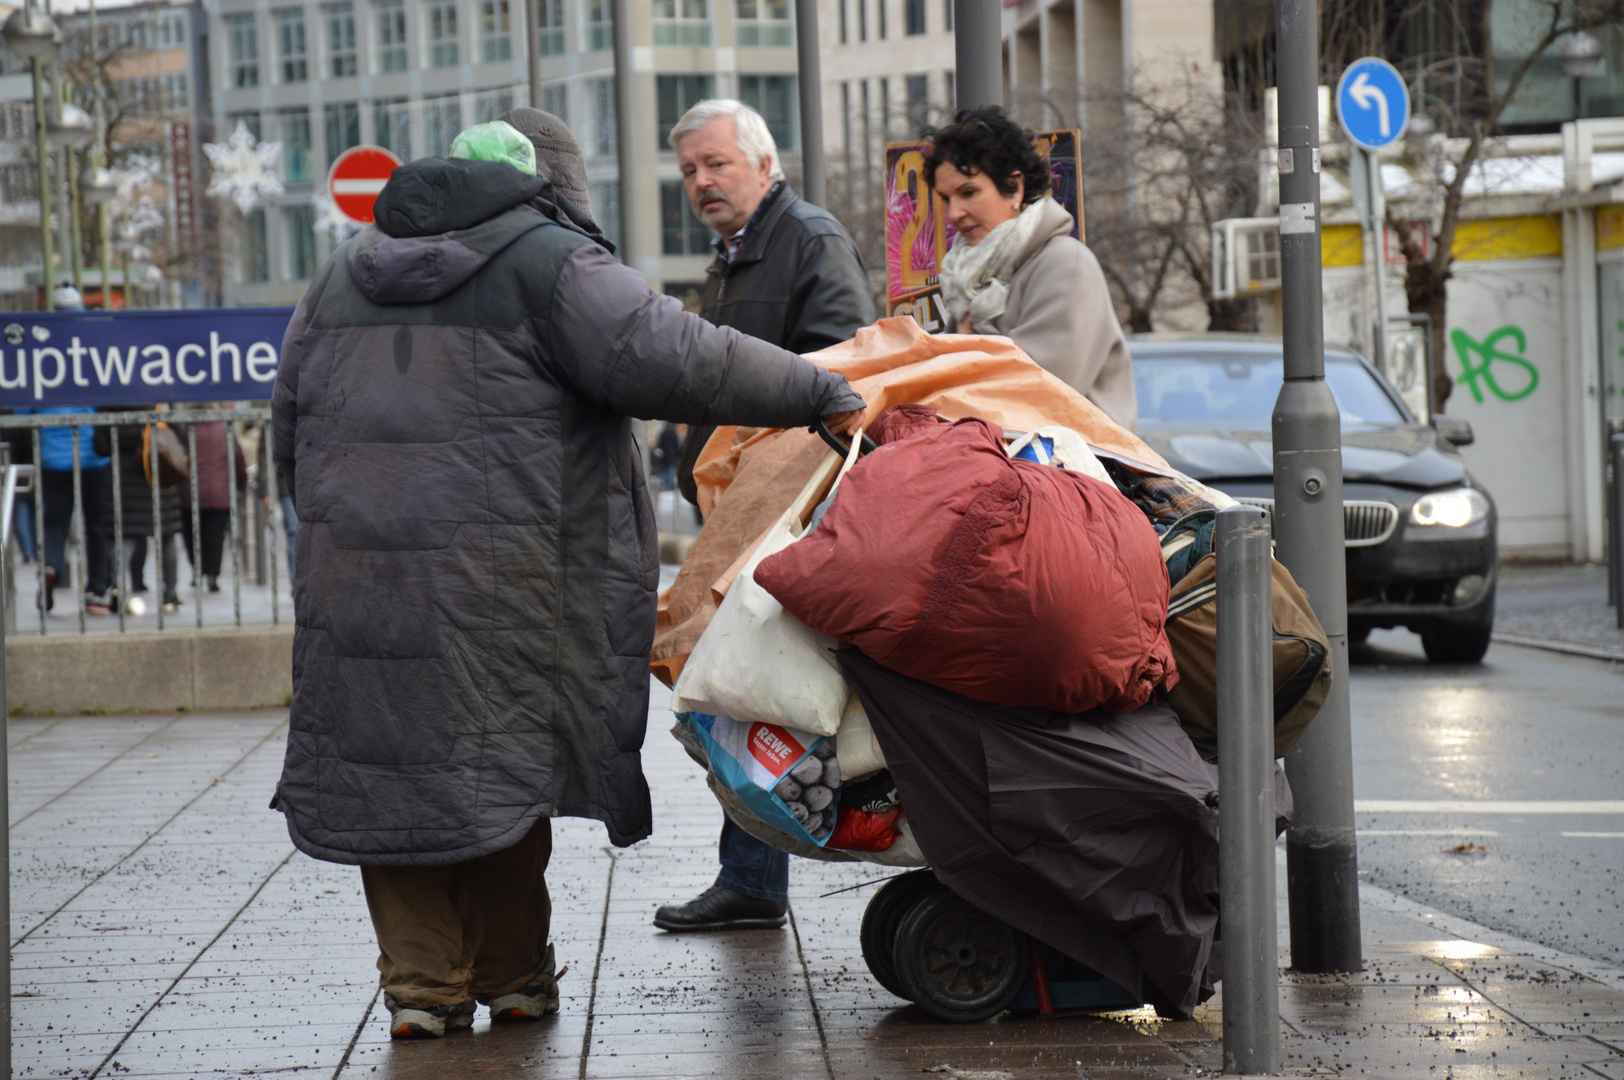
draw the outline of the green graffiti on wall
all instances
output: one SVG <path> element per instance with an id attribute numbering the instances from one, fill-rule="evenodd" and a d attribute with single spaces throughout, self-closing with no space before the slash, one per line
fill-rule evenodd
<path id="1" fill-rule="evenodd" d="M 1451 330 L 1450 338 L 1459 356 L 1461 364 L 1461 379 L 1479 404 L 1484 401 L 1484 387 L 1498 399 L 1509 402 L 1519 401 L 1531 395 L 1539 384 L 1539 371 L 1523 354 L 1526 350 L 1526 335 L 1520 327 L 1507 325 L 1493 331 L 1480 343 L 1460 329 Z M 1526 380 L 1520 389 L 1507 390 L 1497 379 L 1494 367 L 1497 362 L 1521 367 L 1526 374 L 1517 377 Z M 1498 346 L 1501 341 L 1509 338 L 1515 341 L 1516 353 L 1502 351 Z"/>

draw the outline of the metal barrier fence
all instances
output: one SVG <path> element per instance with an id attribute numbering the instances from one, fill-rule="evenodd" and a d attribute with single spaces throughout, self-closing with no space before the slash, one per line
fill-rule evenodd
<path id="1" fill-rule="evenodd" d="M 162 485 L 164 463 L 157 427 L 185 428 L 191 525 L 195 628 L 204 628 L 203 544 L 196 423 L 224 422 L 228 425 L 225 445 L 234 626 L 242 626 L 243 533 L 237 475 L 237 436 L 242 425 L 267 422 L 271 416 L 268 406 L 222 408 L 185 408 L 69 414 L 56 413 L 0 416 L 0 438 L 17 429 L 29 429 L 35 466 L 7 465 L 1 489 L 5 530 L 0 536 L 4 552 L 7 613 L 16 614 L 12 556 L 13 498 L 30 493 L 33 499 L 40 635 L 48 635 L 46 592 L 46 514 L 41 432 L 47 428 L 111 428 L 109 478 L 113 516 L 110 558 L 116 561 L 118 631 L 125 632 L 130 599 L 130 560 L 125 553 L 124 508 L 119 428 L 150 428 L 144 451 L 150 453 L 146 474 L 150 482 L 155 583 L 163 584 L 165 532 L 162 493 L 178 485 Z M 262 481 L 267 511 L 259 526 L 255 549 L 262 557 L 267 551 L 272 625 L 280 625 L 279 566 L 286 555 L 284 530 L 276 524 L 280 508 L 277 471 L 269 454 L 268 428 L 259 442 Z M 81 590 L 86 582 L 83 459 L 87 434 L 76 430 L 72 442 L 72 514 L 68 535 L 80 537 L 80 557 L 74 569 L 74 587 Z M 85 603 L 81 595 L 76 602 L 79 633 L 87 633 Z M 164 603 L 154 604 L 158 630 L 165 630 Z"/>

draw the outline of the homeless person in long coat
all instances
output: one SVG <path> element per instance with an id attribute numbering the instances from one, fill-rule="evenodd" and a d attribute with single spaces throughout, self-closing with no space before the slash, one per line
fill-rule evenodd
<path id="1" fill-rule="evenodd" d="M 561 120 L 524 107 L 501 117 L 528 140 L 485 125 L 459 136 L 452 153 L 477 160 L 422 159 L 397 169 L 375 204 L 376 224 L 342 246 L 314 277 L 286 333 L 273 401 L 275 456 L 299 516 L 292 707 L 285 767 L 274 799 L 298 848 L 316 858 L 359 865 L 380 948 L 379 966 L 394 1037 L 433 1037 L 471 1024 L 476 1002 L 490 1004 L 493 1021 L 535 1019 L 559 1007 L 544 877 L 553 815 L 597 818 L 620 847 L 651 834 L 650 796 L 641 768 L 658 571 L 656 527 L 629 418 L 795 427 L 825 416 L 842 431 L 855 430 L 863 403 L 842 378 L 779 348 L 703 321 L 615 260 L 590 215 L 581 153 Z"/>

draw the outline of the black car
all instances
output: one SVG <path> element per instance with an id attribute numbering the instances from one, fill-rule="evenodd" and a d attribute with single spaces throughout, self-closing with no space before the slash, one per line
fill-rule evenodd
<path id="1" fill-rule="evenodd" d="M 1469 423 L 1439 415 L 1431 425 L 1416 421 L 1391 386 L 1362 357 L 1342 349 L 1326 349 L 1326 379 L 1341 411 L 1350 641 L 1360 642 L 1375 628 L 1403 627 L 1418 633 L 1429 661 L 1476 663 L 1488 649 L 1493 624 L 1497 555 L 1495 506 L 1489 495 L 1470 475 L 1456 449 L 1473 441 Z M 1139 405 L 1138 434 L 1175 467 L 1247 503 L 1272 505 L 1272 413 L 1282 382 L 1282 348 L 1280 340 L 1246 334 L 1145 334 L 1130 338 Z"/>

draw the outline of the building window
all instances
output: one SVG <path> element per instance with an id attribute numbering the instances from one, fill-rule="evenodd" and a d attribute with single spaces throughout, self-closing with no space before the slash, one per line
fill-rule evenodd
<path id="1" fill-rule="evenodd" d="M 183 13 L 174 13 L 163 17 L 160 22 L 159 37 L 162 46 L 166 48 L 174 48 L 183 47 L 186 43 L 186 19 Z"/>
<path id="2" fill-rule="evenodd" d="M 955 115 L 957 111 L 956 88 L 956 72 L 949 69 L 946 73 L 947 107 L 948 115 Z"/>
<path id="3" fill-rule="evenodd" d="M 857 17 L 859 40 L 865 43 L 868 39 L 867 0 L 857 0 Z"/>
<path id="4" fill-rule="evenodd" d="M 592 207 L 592 217 L 607 239 L 618 244 L 619 236 L 619 184 L 614 181 L 591 183 L 589 190 Z"/>
<path id="5" fill-rule="evenodd" d="M 852 109 L 851 96 L 851 82 L 841 82 L 841 99 L 842 143 L 847 160 L 847 168 L 850 169 L 850 153 L 853 141 L 852 136 L 851 113 Z"/>
<path id="6" fill-rule="evenodd" d="M 286 279 L 290 281 L 303 281 L 313 277 L 318 267 L 313 206 L 306 204 L 283 206 L 282 211 L 287 240 L 287 259 L 285 265 Z"/>
<path id="7" fill-rule="evenodd" d="M 283 177 L 288 182 L 307 182 L 313 178 L 312 147 L 312 137 L 309 108 L 304 106 L 278 109 L 278 121 Z"/>
<path id="8" fill-rule="evenodd" d="M 590 156 L 608 156 L 616 153 L 615 138 L 615 115 L 614 84 L 612 78 L 596 78 L 585 83 L 586 121 L 584 128 L 583 152 Z"/>
<path id="9" fill-rule="evenodd" d="M 228 67 L 230 85 L 234 88 L 246 88 L 259 86 L 257 29 L 254 14 L 227 15 L 224 20 L 227 33 Z"/>
<path id="10" fill-rule="evenodd" d="M 327 32 L 328 69 L 331 77 L 339 78 L 355 76 L 358 70 L 355 17 L 352 2 L 328 4 L 324 9 Z"/>
<path id="11" fill-rule="evenodd" d="M 512 59 L 510 0 L 481 0 L 481 60 L 487 63 Z M 545 12 L 548 0 L 542 0 L 542 7 Z"/>
<path id="12" fill-rule="evenodd" d="M 848 0 L 837 0 L 838 8 L 839 44 L 847 44 L 849 39 L 848 26 Z"/>
<path id="13" fill-rule="evenodd" d="M 739 47 L 782 47 L 794 45 L 793 28 L 790 12 L 789 0 L 736 0 L 735 40 Z"/>
<path id="14" fill-rule="evenodd" d="M 475 123 L 489 123 L 513 108 L 513 97 L 511 89 L 484 93 L 475 99 Z"/>
<path id="15" fill-rule="evenodd" d="M 240 122 L 245 127 L 257 143 L 262 137 L 261 113 L 256 110 L 251 110 L 231 113 L 226 114 L 226 137 L 233 133 Z"/>
<path id="16" fill-rule="evenodd" d="M 925 0 L 905 0 L 905 33 L 911 37 L 927 33 Z"/>
<path id="17" fill-rule="evenodd" d="M 541 109 L 556 116 L 568 126 L 568 88 L 565 83 L 543 86 L 541 93 Z"/>
<path id="18" fill-rule="evenodd" d="M 671 130 L 690 107 L 713 96 L 714 78 L 709 75 L 659 75 L 656 79 L 656 91 L 658 116 L 657 133 L 659 150 L 669 149 L 668 136 Z"/>
<path id="19" fill-rule="evenodd" d="M 586 24 L 582 39 L 581 47 L 588 52 L 597 52 L 603 49 L 611 49 L 615 47 L 615 29 L 613 13 L 609 5 L 609 0 L 586 0 Z"/>
<path id="20" fill-rule="evenodd" d="M 908 130 L 906 137 L 912 138 L 928 124 L 930 108 L 928 77 L 922 74 L 906 76 L 907 112 Z"/>
<path id="21" fill-rule="evenodd" d="M 406 27 L 404 0 L 374 0 L 374 8 L 376 31 L 376 70 L 381 73 L 401 72 L 407 70 Z"/>
<path id="22" fill-rule="evenodd" d="M 430 157 L 444 158 L 448 156 L 452 142 L 462 127 L 460 100 L 456 93 L 434 97 L 424 97 L 423 110 L 425 141 L 425 154 Z"/>
<path id="23" fill-rule="evenodd" d="M 326 160 L 329 166 L 346 150 L 360 144 L 360 120 L 358 102 L 342 102 L 325 104 L 323 111 Z"/>
<path id="24" fill-rule="evenodd" d="M 795 80 L 794 76 L 769 75 L 739 75 L 739 100 L 753 108 L 762 115 L 775 142 L 781 150 L 792 150 L 795 146 L 795 120 L 797 109 L 795 94 Z"/>
<path id="25" fill-rule="evenodd" d="M 888 33 L 887 18 L 887 0 L 876 0 L 876 6 L 878 21 L 878 38 L 882 40 L 886 38 Z"/>
<path id="26" fill-rule="evenodd" d="M 241 276 L 244 283 L 263 283 L 269 281 L 269 272 L 266 217 L 266 210 L 262 206 L 246 214 L 241 255 Z"/>
<path id="27" fill-rule="evenodd" d="M 439 68 L 456 66 L 460 64 L 456 0 L 431 0 L 426 9 L 427 38 L 428 42 L 428 67 Z"/>
<path id="28" fill-rule="evenodd" d="M 954 31 L 954 16 L 956 0 L 944 0 L 944 25 L 945 31 L 950 33 Z"/>
<path id="29" fill-rule="evenodd" d="M 704 255 L 710 251 L 711 230 L 695 217 L 681 181 L 662 181 L 660 186 L 661 196 L 662 248 L 663 255 Z"/>
<path id="30" fill-rule="evenodd" d="M 712 31 L 709 19 L 708 0 L 650 0 L 653 26 L 653 41 L 655 45 L 688 46 L 708 46 L 712 44 Z"/>
<path id="31" fill-rule="evenodd" d="M 537 21 L 536 31 L 539 53 L 543 56 L 562 55 L 565 51 L 565 31 L 564 0 L 536 0 L 533 9 L 536 13 Z M 490 0 L 483 0 L 489 4 Z"/>
<path id="32" fill-rule="evenodd" d="M 375 99 L 373 113 L 373 142 L 391 152 L 404 161 L 412 160 L 413 156 L 411 144 L 411 112 L 406 97 Z"/>
<path id="33" fill-rule="evenodd" d="M 164 107 L 165 111 L 183 110 L 189 108 L 190 103 L 189 94 L 188 76 L 184 73 L 164 75 Z"/>
<path id="34" fill-rule="evenodd" d="M 278 54 L 281 83 L 293 83 L 308 81 L 307 48 L 303 8 L 276 10 L 275 16 Z"/>

